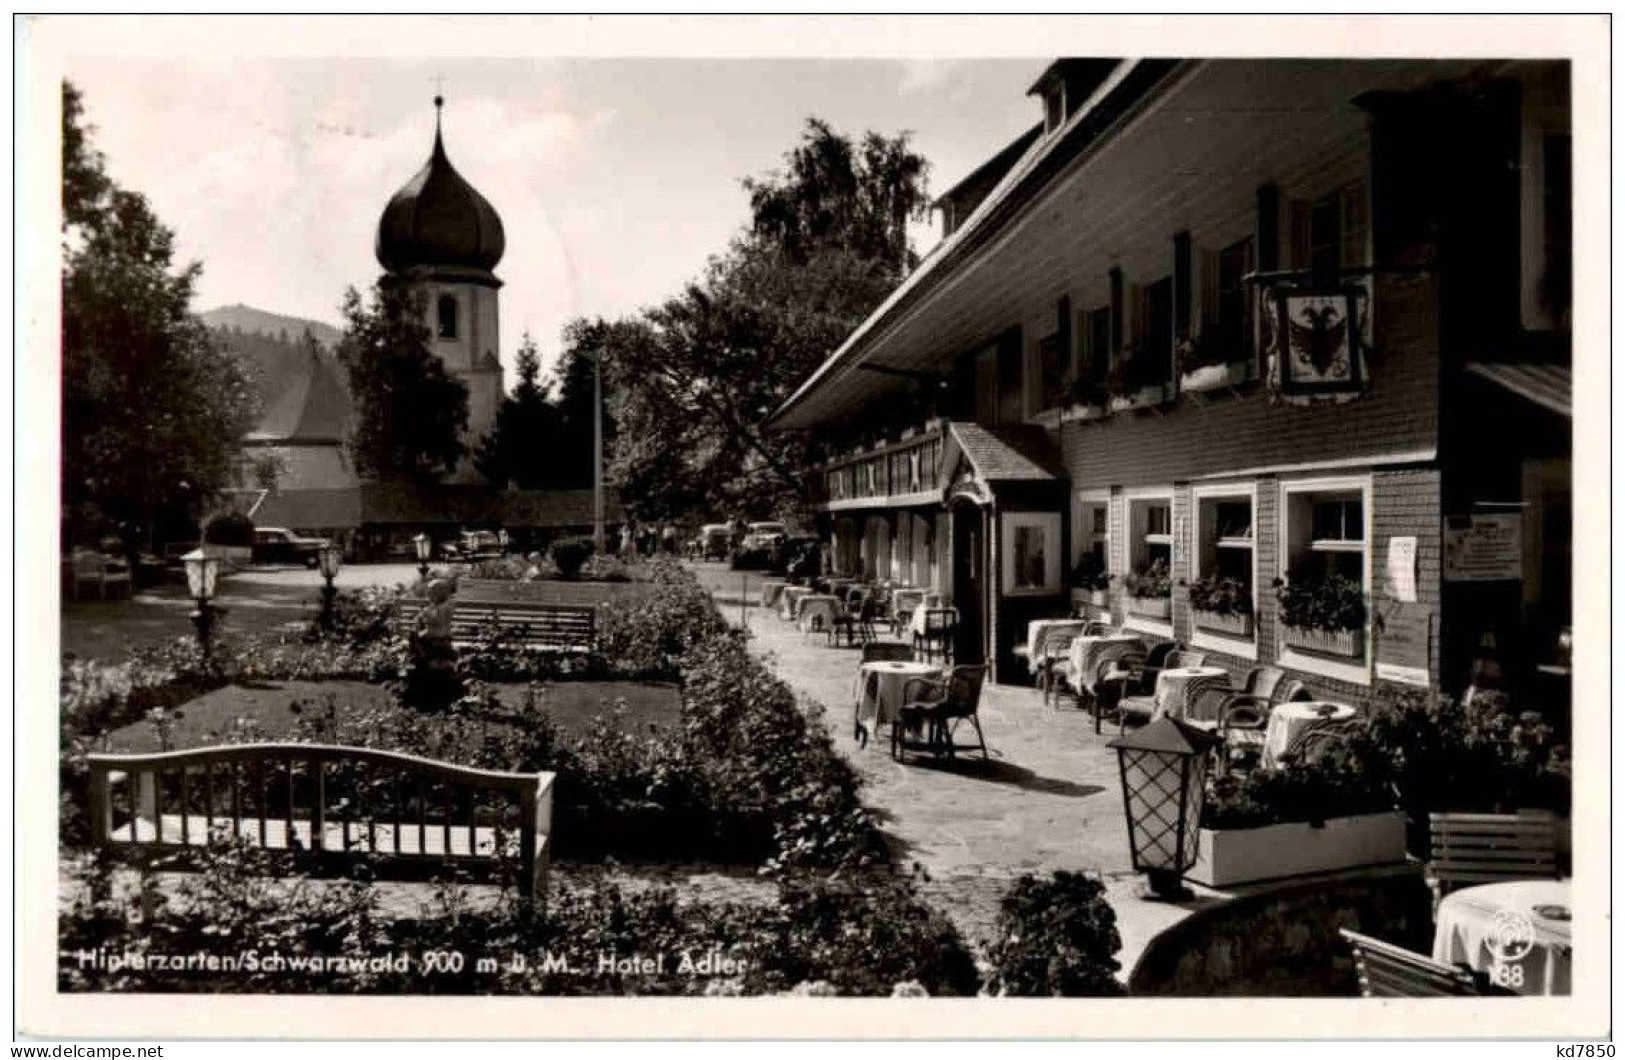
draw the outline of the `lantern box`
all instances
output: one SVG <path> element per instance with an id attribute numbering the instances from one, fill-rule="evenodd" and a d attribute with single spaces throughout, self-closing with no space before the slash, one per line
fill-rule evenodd
<path id="1" fill-rule="evenodd" d="M 1399 863 L 1406 861 L 1405 818 L 1403 811 L 1332 818 L 1318 825 L 1297 822 L 1242 829 L 1200 829 L 1196 862 L 1184 875 L 1191 881 L 1216 888 L 1304 875 Z"/>

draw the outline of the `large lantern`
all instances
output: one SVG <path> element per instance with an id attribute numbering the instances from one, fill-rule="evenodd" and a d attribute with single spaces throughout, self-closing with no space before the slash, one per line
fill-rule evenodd
<path id="1" fill-rule="evenodd" d="M 212 603 L 215 594 L 220 562 L 217 557 L 209 555 L 201 547 L 182 556 L 190 594 L 198 606 L 190 616 L 196 629 L 203 656 L 207 661 L 210 651 L 210 637 L 217 612 Z"/>
<path id="2" fill-rule="evenodd" d="M 414 547 L 419 563 L 419 570 L 422 577 L 427 580 L 432 546 L 431 538 L 425 533 L 420 533 L 413 538 Z"/>
<path id="3" fill-rule="evenodd" d="M 1209 754 L 1219 741 L 1213 734 L 1165 715 L 1141 729 L 1113 740 L 1109 745 L 1118 752 L 1133 868 L 1147 874 L 1149 889 L 1142 897 L 1175 901 L 1191 897 L 1191 892 L 1181 883 L 1184 871 L 1194 864 L 1198 853 L 1199 827 Z"/>
<path id="4" fill-rule="evenodd" d="M 320 572 L 325 580 L 322 592 L 321 624 L 324 629 L 331 628 L 334 602 L 336 593 L 334 581 L 342 566 L 343 558 L 343 547 L 335 542 L 328 542 L 318 549 L 317 556 Z"/>

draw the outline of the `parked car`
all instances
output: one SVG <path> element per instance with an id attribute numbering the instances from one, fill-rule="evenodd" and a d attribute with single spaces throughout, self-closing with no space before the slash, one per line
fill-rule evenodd
<path id="1" fill-rule="evenodd" d="M 789 535 L 784 523 L 775 521 L 761 521 L 747 524 L 746 533 L 740 545 L 730 558 L 730 568 L 735 569 L 770 566 L 776 553 Z"/>
<path id="2" fill-rule="evenodd" d="M 297 564 L 312 568 L 318 567 L 318 551 L 329 543 L 327 539 L 302 536 L 286 528 L 255 528 L 251 550 L 251 562 L 258 564 Z"/>
<path id="3" fill-rule="evenodd" d="M 727 524 L 704 524 L 695 539 L 698 558 L 710 560 L 725 560 L 730 556 L 732 531 Z"/>
<path id="4" fill-rule="evenodd" d="M 500 536 L 491 530 L 463 531 L 457 544 L 459 558 L 467 560 L 476 560 L 501 557 L 503 551 Z"/>
<path id="5" fill-rule="evenodd" d="M 808 576 L 816 576 L 819 572 L 818 567 L 820 540 L 816 535 L 797 534 L 788 536 L 778 543 L 769 560 L 768 566 L 772 573 L 782 576 L 792 573 L 792 568 L 802 560 L 803 556 L 811 552 L 811 569 L 807 572 Z"/>

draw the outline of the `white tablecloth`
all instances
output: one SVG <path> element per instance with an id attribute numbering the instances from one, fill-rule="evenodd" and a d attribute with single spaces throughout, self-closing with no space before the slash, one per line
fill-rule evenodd
<path id="1" fill-rule="evenodd" d="M 1137 634 L 1126 632 L 1113 632 L 1104 634 L 1078 637 L 1073 641 L 1067 663 L 1069 675 L 1077 688 L 1093 692 L 1096 667 L 1106 649 L 1125 646 L 1134 651 L 1145 652 L 1146 648 L 1143 638 Z"/>
<path id="2" fill-rule="evenodd" d="M 797 602 L 796 607 L 798 625 L 803 632 L 814 630 L 828 631 L 833 628 L 836 616 L 842 612 L 842 604 L 836 596 L 824 594 L 812 594 L 801 597 Z"/>
<path id="3" fill-rule="evenodd" d="M 1040 654 L 1046 633 L 1051 630 L 1068 629 L 1075 635 L 1080 634 L 1087 624 L 1085 620 L 1066 618 L 1033 619 L 1028 625 L 1027 636 L 1027 657 L 1029 669 L 1036 673 L 1042 660 Z"/>
<path id="4" fill-rule="evenodd" d="M 911 632 L 917 635 L 924 635 L 927 610 L 954 610 L 950 608 L 933 608 L 923 605 L 916 608 L 911 619 L 910 626 Z M 955 610 L 955 617 L 957 620 L 957 614 Z"/>
<path id="5" fill-rule="evenodd" d="M 891 607 L 893 615 L 912 615 L 921 605 L 929 591 L 922 588 L 898 588 L 893 591 Z"/>
<path id="6" fill-rule="evenodd" d="M 1500 985 L 1526 995 L 1568 995 L 1571 991 L 1572 942 L 1570 921 L 1561 918 L 1561 911 L 1572 909 L 1569 881 L 1532 880 L 1497 883 L 1465 888 L 1447 895 L 1439 904 L 1432 958 L 1446 964 L 1465 964 L 1488 975 Z"/>
<path id="7" fill-rule="evenodd" d="M 874 732 L 876 725 L 893 723 L 903 703 L 904 688 L 911 678 L 941 678 L 942 669 L 930 663 L 897 661 L 877 661 L 860 664 L 858 672 L 858 721 Z"/>
<path id="8" fill-rule="evenodd" d="M 1210 666 L 1164 668 L 1158 675 L 1154 693 L 1155 712 L 1158 716 L 1165 715 L 1177 718 L 1185 718 L 1185 688 L 1197 680 L 1228 680 L 1228 672 L 1222 668 Z"/>
<path id="9" fill-rule="evenodd" d="M 765 608 L 772 608 L 776 606 L 783 591 L 788 585 L 785 581 L 769 580 L 761 583 L 761 606 Z"/>
<path id="10" fill-rule="evenodd" d="M 805 586 L 786 586 L 779 594 L 781 617 L 787 620 L 796 620 L 799 616 L 797 610 L 798 600 L 814 594 L 814 590 Z"/>
<path id="11" fill-rule="evenodd" d="M 1270 713 L 1261 754 L 1261 764 L 1266 767 L 1273 767 L 1301 733 L 1319 724 L 1352 720 L 1357 712 L 1353 706 L 1327 701 L 1291 702 L 1278 705 Z"/>

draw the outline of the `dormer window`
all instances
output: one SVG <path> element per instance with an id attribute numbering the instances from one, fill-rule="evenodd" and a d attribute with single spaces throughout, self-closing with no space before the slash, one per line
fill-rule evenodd
<path id="1" fill-rule="evenodd" d="M 458 335 L 458 306 L 457 299 L 451 295 L 441 295 L 437 303 L 437 337 L 444 339 L 456 339 Z"/>

